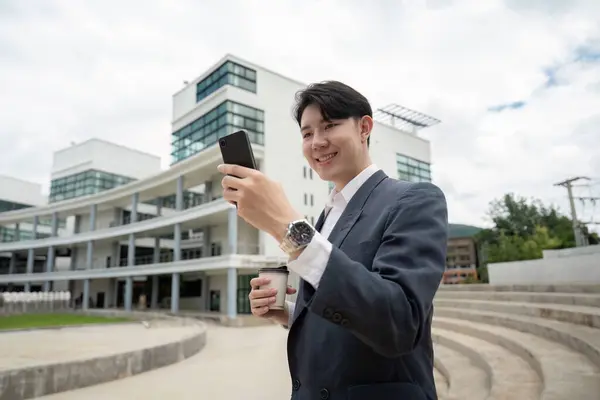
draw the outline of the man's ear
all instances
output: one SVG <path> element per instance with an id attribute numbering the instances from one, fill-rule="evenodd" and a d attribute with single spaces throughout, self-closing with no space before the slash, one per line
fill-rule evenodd
<path id="1" fill-rule="evenodd" d="M 359 121 L 359 126 L 361 138 L 362 143 L 363 142 L 368 142 L 374 125 L 374 123 L 373 119 L 369 116 L 363 116 Z"/>

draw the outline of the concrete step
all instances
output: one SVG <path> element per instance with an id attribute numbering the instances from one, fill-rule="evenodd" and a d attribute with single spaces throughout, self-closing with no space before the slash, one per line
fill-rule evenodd
<path id="1" fill-rule="evenodd" d="M 600 294 L 586 293 L 547 293 L 525 292 L 505 292 L 483 291 L 443 290 L 437 292 L 436 299 L 466 299 L 496 301 L 523 302 L 538 303 L 546 303 L 592 307 L 600 307 Z"/>
<path id="2" fill-rule="evenodd" d="M 490 378 L 484 369 L 474 363 L 472 359 L 458 351 L 440 344 L 434 343 L 434 351 L 436 359 L 445 366 L 450 375 L 447 379 L 448 385 L 447 391 L 440 393 L 439 398 L 446 400 L 458 400 L 462 399 L 475 400 L 486 400 L 489 394 L 489 388 Z"/>
<path id="3" fill-rule="evenodd" d="M 485 371 L 489 381 L 485 383 L 489 388 L 488 400 L 538 400 L 542 387 L 541 380 L 537 373 L 526 361 L 499 345 L 457 332 L 440 328 L 434 328 L 432 334 L 435 342 L 458 351 L 462 354 L 466 355 L 477 365 Z"/>
<path id="4" fill-rule="evenodd" d="M 496 326 L 500 326 L 535 335 L 564 345 L 571 349 L 587 356 L 588 359 L 598 367 L 600 367 L 600 330 L 579 325 L 541 318 L 522 315 L 517 315 L 484 310 L 474 310 L 463 308 L 456 308 L 436 306 L 434 313 L 435 317 L 446 317 L 484 323 Z"/>
<path id="5" fill-rule="evenodd" d="M 447 397 L 448 393 L 449 386 L 448 385 L 448 379 L 440 372 L 438 368 L 434 368 L 434 376 L 438 398 L 443 399 Z"/>
<path id="6" fill-rule="evenodd" d="M 434 302 L 435 307 L 456 308 L 462 309 L 487 310 L 497 312 L 522 315 L 566 322 L 596 328 L 600 328 L 600 308 L 557 304 L 520 302 L 508 302 L 498 301 L 436 298 Z"/>
<path id="7" fill-rule="evenodd" d="M 586 285 L 576 284 L 568 285 L 501 285 L 479 284 L 442 284 L 438 291 L 469 291 L 504 292 L 535 292 L 574 293 L 593 293 L 600 294 L 600 285 L 596 284 Z"/>
<path id="8" fill-rule="evenodd" d="M 574 351 L 561 344 L 530 334 L 503 327 L 457 319 L 436 316 L 433 323 L 434 327 L 456 332 L 499 345 L 520 357 L 535 370 L 543 383 L 540 400 L 562 400 L 566 399 L 597 400 L 597 395 L 600 391 L 600 375 L 597 367 L 588 359 L 584 355 Z"/>

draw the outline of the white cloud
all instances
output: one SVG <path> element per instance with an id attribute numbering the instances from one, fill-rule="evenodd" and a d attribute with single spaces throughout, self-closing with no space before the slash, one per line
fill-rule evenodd
<path id="1" fill-rule="evenodd" d="M 228 51 L 304 82 L 335 78 L 347 82 L 365 93 L 376 107 L 393 102 L 428 113 L 442 120 L 441 124 L 421 133 L 432 141 L 435 180 L 448 194 L 451 221 L 480 224 L 489 201 L 509 191 L 558 203 L 567 211 L 566 191 L 552 184 L 573 175 L 586 175 L 600 180 L 600 139 L 597 131 L 600 121 L 600 60 L 576 61 L 583 48 L 600 55 L 600 2 L 593 0 L 554 1 L 494 0 L 379 1 L 368 3 L 355 1 L 253 2 L 234 0 L 228 2 L 151 0 L 140 2 L 54 0 L 42 4 L 12 0 L 0 5 L 0 146 L 7 151 L 0 160 L 0 172 L 48 183 L 52 152 L 70 143 L 96 136 L 157 154 L 168 164 L 172 94 L 187 80 L 194 78 Z M 525 107 L 494 113 L 487 108 L 517 101 L 525 101 Z M 555 86 L 547 87 L 548 71 L 552 71 Z M 585 188 L 579 195 L 589 195 Z"/>

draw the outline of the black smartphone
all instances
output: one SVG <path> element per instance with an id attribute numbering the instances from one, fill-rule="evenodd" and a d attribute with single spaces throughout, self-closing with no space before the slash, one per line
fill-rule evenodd
<path id="1" fill-rule="evenodd" d="M 257 169 L 255 159 L 247 131 L 241 130 L 219 139 L 219 145 L 224 164 L 234 164 L 253 169 Z"/>

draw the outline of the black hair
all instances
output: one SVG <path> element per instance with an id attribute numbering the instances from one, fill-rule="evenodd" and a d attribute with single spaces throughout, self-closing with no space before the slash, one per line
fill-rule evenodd
<path id="1" fill-rule="evenodd" d="M 336 81 L 326 81 L 324 82 L 311 84 L 306 88 L 297 92 L 295 98 L 294 117 L 300 126 L 303 112 L 308 106 L 313 105 L 318 106 L 324 119 L 328 120 L 345 119 L 352 118 L 359 119 L 366 115 L 372 118 L 373 114 L 371 106 L 367 98 L 351 87 L 343 83 Z M 367 140 L 367 145 L 370 145 L 370 136 Z"/>

